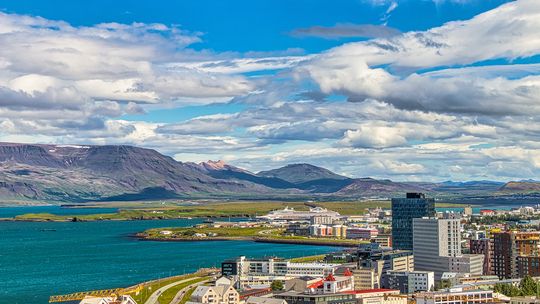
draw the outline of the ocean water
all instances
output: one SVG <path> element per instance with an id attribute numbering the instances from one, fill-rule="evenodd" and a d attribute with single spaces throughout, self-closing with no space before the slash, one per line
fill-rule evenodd
<path id="1" fill-rule="evenodd" d="M 291 257 L 316 254 L 339 250 L 335 247 L 277 244 L 268 244 L 243 241 L 187 242 L 164 242 L 142 241 L 129 237 L 133 233 L 155 227 L 187 226 L 199 223 L 199 219 L 187 220 L 141 221 L 116 221 L 63 223 L 45 222 L 0 222 L 0 303 L 23 303 L 28 304 L 47 303 L 49 295 L 62 294 L 80 291 L 128 286 L 144 281 L 177 274 L 192 272 L 201 267 L 218 266 L 222 260 L 240 255 L 253 256 L 275 255 L 285 257 Z"/>
<path id="2" fill-rule="evenodd" d="M 65 208 L 58 206 L 53 205 L 51 206 L 43 206 L 21 207 L 0 207 L 0 218 L 7 218 L 28 213 L 48 213 L 58 215 L 83 215 L 87 214 L 108 213 L 113 213 L 119 210 L 116 208 Z"/>

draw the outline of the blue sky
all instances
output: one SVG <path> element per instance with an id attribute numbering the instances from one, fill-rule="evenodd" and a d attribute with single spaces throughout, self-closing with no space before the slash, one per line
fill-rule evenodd
<path id="1" fill-rule="evenodd" d="M 156 149 L 181 161 L 198 161 L 222 159 L 234 165 L 256 171 L 298 162 L 310 162 L 350 176 L 367 176 L 405 180 L 535 179 L 540 172 L 538 115 L 540 111 L 540 43 L 536 37 L 540 22 L 540 5 L 533 0 L 508 1 L 488 0 L 222 1 L 93 1 L 39 0 L 0 1 L 0 89 L 0 135 L 4 141 L 87 144 L 131 144 Z"/>

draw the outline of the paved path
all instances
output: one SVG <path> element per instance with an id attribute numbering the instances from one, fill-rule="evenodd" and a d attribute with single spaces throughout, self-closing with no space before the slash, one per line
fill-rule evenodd
<path id="1" fill-rule="evenodd" d="M 209 281 L 208 280 L 204 280 L 206 281 L 203 281 L 193 284 L 182 289 L 176 294 L 174 298 L 170 303 L 171 304 L 179 304 L 183 298 L 186 293 L 191 287 L 196 288 L 196 287 L 205 283 Z"/>
<path id="2" fill-rule="evenodd" d="M 151 295 L 145 303 L 146 304 L 158 304 L 158 299 L 161 294 L 166 290 L 180 284 L 196 279 L 197 278 L 188 278 L 190 279 L 186 279 L 179 281 L 174 282 L 164 286 L 158 289 L 154 292 Z"/>

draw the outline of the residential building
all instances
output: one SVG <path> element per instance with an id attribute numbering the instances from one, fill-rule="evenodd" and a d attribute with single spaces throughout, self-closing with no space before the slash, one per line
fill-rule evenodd
<path id="1" fill-rule="evenodd" d="M 374 238 L 378 236 L 378 231 L 376 228 L 372 227 L 348 227 L 347 230 L 346 237 L 349 239 L 370 239 Z"/>
<path id="2" fill-rule="evenodd" d="M 399 290 L 386 289 L 382 289 L 378 289 L 356 290 L 347 293 L 354 294 L 358 304 L 407 304 L 407 295 L 400 295 Z"/>
<path id="3" fill-rule="evenodd" d="M 383 274 L 381 282 L 383 288 L 394 289 L 398 289 L 402 293 L 407 294 L 414 293 L 420 291 L 430 291 L 434 288 L 435 280 L 434 276 L 434 272 L 428 271 L 388 271 L 387 273 Z"/>
<path id="4" fill-rule="evenodd" d="M 328 294 L 307 294 L 300 292 L 289 291 L 273 295 L 276 298 L 285 300 L 289 304 L 358 304 L 354 294 L 350 293 Z"/>
<path id="5" fill-rule="evenodd" d="M 392 247 L 392 239 L 391 235 L 387 234 L 380 234 L 374 237 L 373 237 L 371 241 L 380 245 L 380 246 L 387 247 Z"/>
<path id="6" fill-rule="evenodd" d="M 191 296 L 190 301 L 187 302 L 187 304 L 240 304 L 240 295 L 235 288 L 231 285 L 218 285 L 216 286 L 198 286 L 194 291 Z"/>
<path id="7" fill-rule="evenodd" d="M 489 275 L 493 274 L 493 258 L 494 252 L 493 240 L 488 238 L 484 238 L 480 239 L 472 239 L 469 241 L 470 251 L 471 254 L 484 254 L 483 271 L 484 275 Z"/>
<path id="8" fill-rule="evenodd" d="M 299 277 L 309 276 L 322 278 L 334 273 L 341 264 L 319 263 L 295 263 L 282 259 L 277 258 L 249 259 L 244 256 L 233 259 L 222 262 L 222 274 L 226 276 L 231 276 L 236 282 L 236 288 L 244 288 L 247 286 L 259 286 L 270 285 L 273 280 L 286 280 Z"/>
<path id="9" fill-rule="evenodd" d="M 310 222 L 311 225 L 332 225 L 336 217 L 331 215 L 315 215 L 311 217 Z"/>
<path id="10" fill-rule="evenodd" d="M 540 231 L 525 232 L 519 231 L 509 231 L 505 232 L 494 233 L 493 238 L 493 268 L 494 274 L 501 278 L 519 278 L 527 275 L 531 275 L 535 276 L 540 274 L 539 264 L 540 260 Z"/>
<path id="11" fill-rule="evenodd" d="M 446 291 L 428 292 L 420 293 L 416 295 L 416 304 L 467 304 L 490 303 L 494 303 L 493 291 L 487 290 L 483 290 L 455 291 L 449 290 L 451 291 Z"/>
<path id="12" fill-rule="evenodd" d="M 358 257 L 358 268 L 352 271 L 355 277 L 356 289 L 373 289 L 381 287 L 381 279 L 383 274 L 389 271 L 414 271 L 415 260 L 411 251 L 385 249 L 379 246 L 375 243 L 371 243 L 359 248 L 357 253 Z"/>
<path id="13" fill-rule="evenodd" d="M 472 275 L 482 275 L 483 273 L 484 259 L 484 255 L 480 254 L 464 254 L 459 256 L 448 257 L 448 271 L 456 273 L 466 273 Z"/>
<path id="14" fill-rule="evenodd" d="M 433 198 L 426 198 L 423 193 L 407 193 L 405 198 L 392 198 L 392 241 L 394 249 L 411 250 L 413 249 L 413 219 L 418 218 L 435 216 L 435 202 Z"/>

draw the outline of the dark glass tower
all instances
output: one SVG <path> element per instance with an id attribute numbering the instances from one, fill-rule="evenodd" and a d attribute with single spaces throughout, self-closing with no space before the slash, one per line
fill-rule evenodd
<path id="1" fill-rule="evenodd" d="M 394 249 L 413 250 L 413 218 L 432 217 L 436 216 L 435 207 L 435 202 L 433 198 L 425 198 L 424 193 L 407 193 L 405 198 L 392 198 L 392 246 Z"/>

